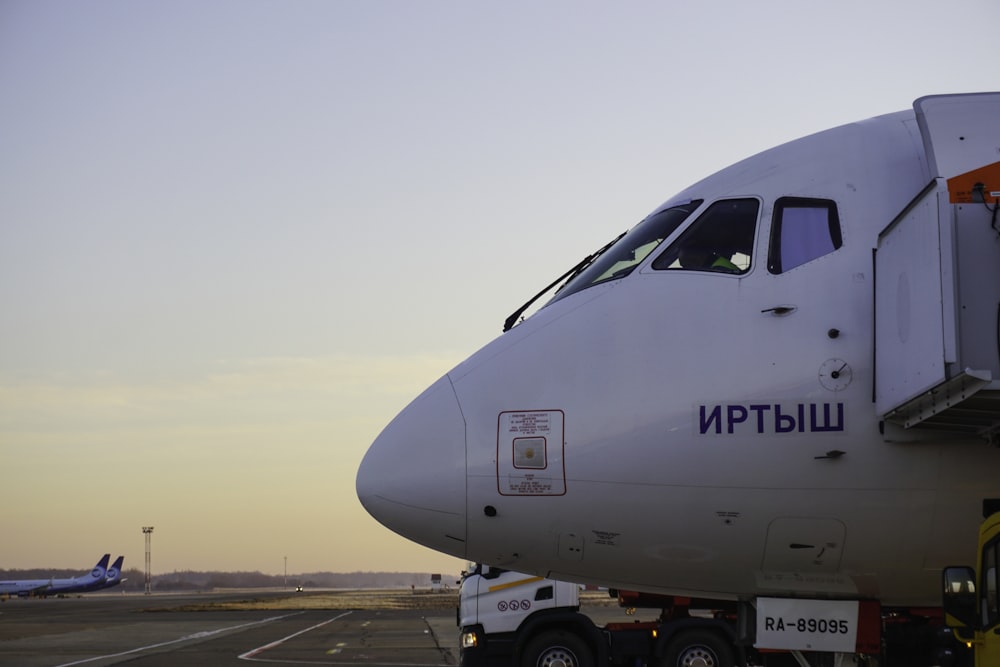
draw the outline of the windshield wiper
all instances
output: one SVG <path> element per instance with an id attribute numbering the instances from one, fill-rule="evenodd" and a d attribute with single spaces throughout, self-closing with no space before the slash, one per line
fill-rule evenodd
<path id="1" fill-rule="evenodd" d="M 535 295 L 507 318 L 504 323 L 503 332 L 509 331 L 516 323 L 518 319 L 532 304 L 558 284 L 563 281 L 567 283 L 577 276 L 626 234 L 627 230 L 615 238 L 610 242 L 595 252 L 587 256 L 576 265 L 555 280 Z"/>

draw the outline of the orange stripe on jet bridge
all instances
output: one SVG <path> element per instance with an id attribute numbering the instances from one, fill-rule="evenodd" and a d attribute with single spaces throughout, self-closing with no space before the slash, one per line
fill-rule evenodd
<path id="1" fill-rule="evenodd" d="M 544 577 L 537 576 L 533 577 L 488 587 L 489 592 L 493 592 L 519 586 L 541 581 Z"/>

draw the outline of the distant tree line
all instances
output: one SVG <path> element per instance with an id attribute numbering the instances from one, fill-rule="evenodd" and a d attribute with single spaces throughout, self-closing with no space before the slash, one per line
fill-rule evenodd
<path id="1" fill-rule="evenodd" d="M 205 591 L 220 588 L 279 588 L 285 586 L 292 588 L 299 586 L 307 589 L 326 588 L 431 588 L 431 573 L 391 572 L 361 572 L 343 573 L 321 572 L 283 575 L 271 575 L 258 572 L 175 571 L 170 573 L 153 574 L 151 586 L 154 591 Z M 83 571 L 67 569 L 0 569 L 0 580 L 63 578 L 79 576 Z M 145 573 L 138 568 L 128 568 L 123 571 L 124 582 L 119 587 L 128 592 L 145 590 Z M 442 575 L 442 585 L 453 587 L 458 579 L 458 575 Z"/>

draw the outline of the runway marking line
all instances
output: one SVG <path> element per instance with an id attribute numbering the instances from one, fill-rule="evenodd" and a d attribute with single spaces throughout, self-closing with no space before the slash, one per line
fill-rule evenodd
<path id="1" fill-rule="evenodd" d="M 436 663 L 393 663 L 379 662 L 375 663 L 369 662 L 334 662 L 336 663 L 295 660 L 272 659 L 268 658 L 256 657 L 258 654 L 278 646 L 287 641 L 351 614 L 351 610 L 337 616 L 252 650 L 238 656 L 239 659 L 248 661 L 269 663 L 286 664 L 335 664 L 343 667 L 442 667 Z M 326 652 L 328 656 L 343 649 L 336 648 Z M 365 621 L 362 625 L 367 626 L 371 621 Z"/>
<path id="2" fill-rule="evenodd" d="M 117 653 L 98 656 L 61 664 L 56 667 L 69 667 L 109 658 L 115 658 L 186 641 L 208 637 L 225 632 L 254 626 L 305 613 L 300 611 L 295 613 L 272 617 L 244 624 L 222 628 L 211 631 L 204 631 L 184 636 L 180 638 L 148 645 Z"/>
<path id="3" fill-rule="evenodd" d="M 287 636 L 251 650 L 238 656 L 239 659 L 250 661 L 267 661 L 254 658 L 257 654 L 262 653 L 278 646 L 289 640 L 323 626 L 346 616 L 353 612 L 347 611 L 339 615 L 312 626 L 299 631 Z"/>
<path id="4" fill-rule="evenodd" d="M 347 642 L 338 642 L 334 648 L 330 649 L 326 652 L 327 655 L 331 655 L 338 654 L 342 652 L 343 648 L 347 646 Z"/>

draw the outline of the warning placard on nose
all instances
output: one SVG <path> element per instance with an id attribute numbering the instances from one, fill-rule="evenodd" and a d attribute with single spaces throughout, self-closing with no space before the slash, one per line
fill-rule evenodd
<path id="1" fill-rule="evenodd" d="M 563 462 L 564 446 L 564 413 L 558 410 L 539 410 L 535 411 L 512 411 L 500 413 L 498 423 L 497 468 L 498 491 L 502 495 L 563 495 L 566 491 L 565 475 Z"/>

